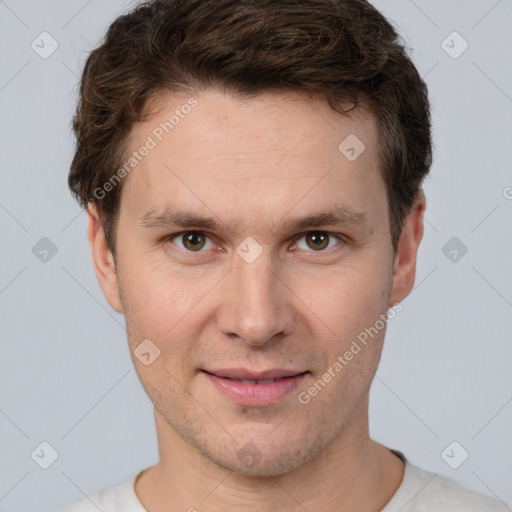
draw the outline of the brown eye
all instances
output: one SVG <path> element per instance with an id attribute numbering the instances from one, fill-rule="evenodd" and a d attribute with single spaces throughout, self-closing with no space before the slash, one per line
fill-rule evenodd
<path id="1" fill-rule="evenodd" d="M 178 243 L 176 243 L 177 246 L 191 252 L 199 252 L 206 244 L 209 239 L 205 234 L 198 231 L 189 231 L 176 234 L 176 235 L 169 239 L 171 241 L 181 241 L 181 245 Z"/>
<path id="2" fill-rule="evenodd" d="M 201 249 L 205 244 L 204 236 L 199 233 L 194 232 L 192 233 L 187 233 L 182 235 L 183 239 L 183 245 L 189 250 L 195 251 Z"/>
<path id="3" fill-rule="evenodd" d="M 325 248 L 330 249 L 335 246 L 340 244 L 342 240 L 340 236 L 321 231 L 312 231 L 300 237 L 295 245 L 297 248 L 301 249 L 325 252 Z"/>
<path id="4" fill-rule="evenodd" d="M 313 232 L 306 235 L 306 239 L 308 246 L 316 250 L 321 250 L 328 246 L 329 240 L 329 234 L 322 232 Z"/>

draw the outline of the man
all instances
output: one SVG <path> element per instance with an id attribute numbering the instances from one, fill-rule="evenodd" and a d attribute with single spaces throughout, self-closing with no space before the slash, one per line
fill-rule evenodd
<path id="1" fill-rule="evenodd" d="M 426 88 L 389 22 L 364 0 L 217 0 L 153 0 L 113 22 L 103 44 L 89 56 L 83 74 L 74 128 L 78 143 L 69 178 L 70 187 L 89 214 L 88 234 L 98 281 L 111 307 L 125 315 L 130 352 L 139 377 L 154 406 L 160 461 L 116 487 L 99 492 L 66 510 L 71 511 L 299 511 L 502 511 L 505 505 L 410 464 L 404 455 L 369 438 L 368 417 L 369 389 L 380 359 L 386 324 L 412 289 L 426 203 L 421 184 L 431 165 L 430 113 Z"/>

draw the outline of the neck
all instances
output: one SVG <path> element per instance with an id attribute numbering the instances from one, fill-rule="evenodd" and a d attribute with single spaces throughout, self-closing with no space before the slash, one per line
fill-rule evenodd
<path id="1" fill-rule="evenodd" d="M 222 468 L 199 453 L 179 436 L 156 411 L 155 415 L 159 444 L 160 460 L 156 465 L 144 471 L 135 484 L 135 491 L 146 510 L 174 509 L 179 510 L 200 510 L 206 508 L 211 512 L 239 511 L 248 512 L 272 512 L 277 508 L 285 512 L 296 511 L 298 506 L 306 510 L 318 510 L 342 512 L 357 510 L 361 512 L 374 512 L 383 508 L 393 496 L 403 479 L 404 467 L 403 462 L 385 447 L 370 439 L 368 427 L 368 398 L 365 399 L 341 434 L 320 452 L 301 466 L 290 472 L 276 477 L 258 477 L 241 475 Z"/>

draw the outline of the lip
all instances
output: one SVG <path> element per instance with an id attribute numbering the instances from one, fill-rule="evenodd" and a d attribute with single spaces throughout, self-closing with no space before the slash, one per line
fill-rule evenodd
<path id="1" fill-rule="evenodd" d="M 210 371 L 203 370 L 202 372 L 215 387 L 226 396 L 239 405 L 246 406 L 264 406 L 271 405 L 282 399 L 294 390 L 308 373 L 307 371 L 300 372 L 295 370 L 275 369 L 260 372 L 256 372 L 241 368 Z M 242 382 L 248 380 L 252 381 L 259 380 L 269 380 L 272 379 L 279 379 L 270 383 L 262 383 Z"/>
<path id="2" fill-rule="evenodd" d="M 229 369 L 203 370 L 206 372 L 222 378 L 252 380 L 278 379 L 286 377 L 291 377 L 305 372 L 304 370 L 300 370 L 276 368 L 263 371 L 253 371 L 243 368 L 231 368 Z"/>

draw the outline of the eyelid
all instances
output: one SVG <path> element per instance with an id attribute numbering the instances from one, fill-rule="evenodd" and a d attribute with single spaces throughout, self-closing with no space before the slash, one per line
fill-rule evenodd
<path id="1" fill-rule="evenodd" d="M 337 249 L 340 244 L 347 244 L 348 242 L 347 237 L 341 234 L 319 229 L 312 229 L 296 234 L 292 239 L 292 246 L 295 246 L 298 241 L 305 236 L 312 233 L 324 233 L 337 239 L 339 243 L 335 246 L 329 249 L 316 251 L 312 249 L 306 252 L 322 254 L 327 254 Z M 173 233 L 165 237 L 162 241 L 162 245 L 181 235 L 189 233 L 199 234 L 204 236 L 210 240 L 211 242 L 215 244 L 214 237 L 216 236 L 205 231 L 192 229 Z M 190 251 L 177 247 L 181 252 L 185 252 L 188 254 L 200 255 L 207 251 Z"/>

